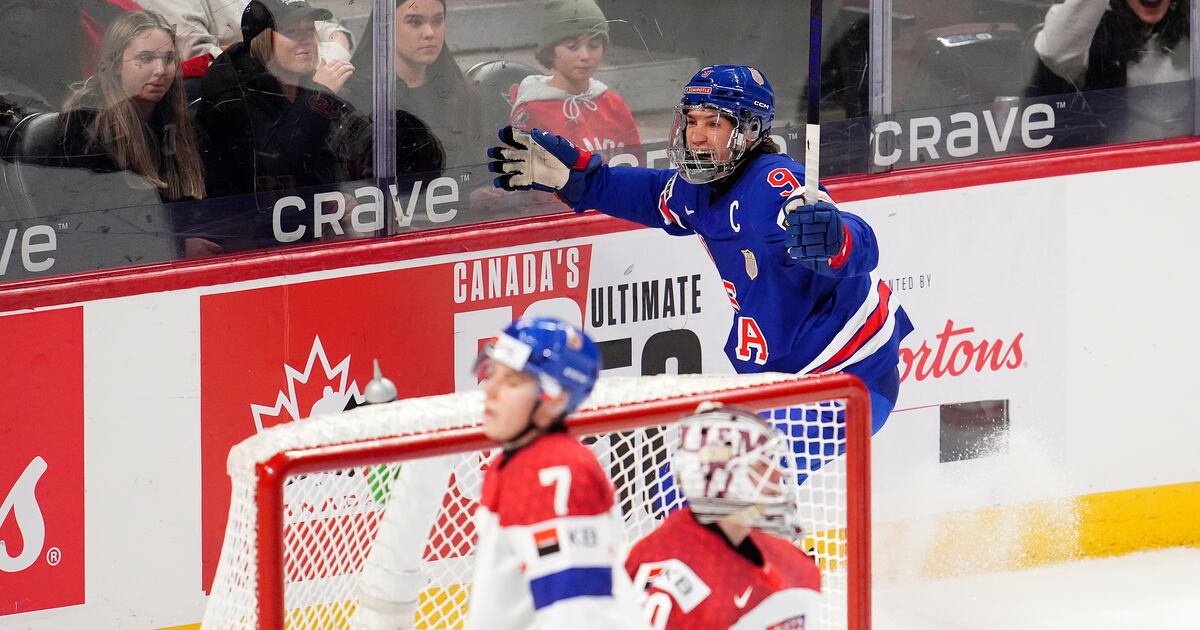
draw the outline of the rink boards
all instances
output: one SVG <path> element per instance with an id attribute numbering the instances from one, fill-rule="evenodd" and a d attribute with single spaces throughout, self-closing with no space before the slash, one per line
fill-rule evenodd
<path id="1" fill-rule="evenodd" d="M 0 434 L 5 435 L 0 490 L 18 508 L 0 526 L 4 539 L 22 540 L 0 555 L 0 626 L 40 628 L 171 626 L 199 622 L 220 543 L 228 496 L 224 459 L 230 445 L 262 427 L 342 405 L 365 387 L 375 357 L 408 397 L 467 388 L 478 342 L 514 316 L 533 310 L 577 319 L 626 359 L 605 374 L 634 375 L 680 370 L 731 371 L 722 349 L 732 313 L 720 280 L 699 243 L 595 216 L 407 241 L 349 244 L 333 253 L 280 254 L 48 290 L 2 294 L 6 358 L 0 383 Z M 1193 454 L 1200 430 L 1190 419 L 1191 358 L 1197 344 L 1175 324 L 1192 306 L 1184 260 L 1200 225 L 1194 184 L 1200 168 L 1191 146 L 1139 162 L 1133 149 L 1119 170 L 1086 172 L 1115 164 L 1083 155 L 1065 167 L 1027 159 L 1024 171 L 948 169 L 933 179 L 914 175 L 832 185 L 834 198 L 872 224 L 883 250 L 879 268 L 917 327 L 904 343 L 902 392 L 897 411 L 873 442 L 876 579 L 1016 568 L 1076 555 L 1103 555 L 1182 544 L 1196 545 L 1200 466 Z"/>

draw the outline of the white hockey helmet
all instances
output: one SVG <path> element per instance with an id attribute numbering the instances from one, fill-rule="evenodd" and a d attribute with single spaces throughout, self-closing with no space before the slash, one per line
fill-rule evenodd
<path id="1" fill-rule="evenodd" d="M 706 524 L 730 517 L 745 525 L 785 538 L 795 538 L 800 532 L 797 501 L 798 479 L 788 439 L 783 433 L 753 412 L 742 408 L 724 406 L 720 403 L 703 403 L 694 414 L 679 421 L 679 445 L 672 459 L 672 467 L 681 489 L 698 521 Z"/>

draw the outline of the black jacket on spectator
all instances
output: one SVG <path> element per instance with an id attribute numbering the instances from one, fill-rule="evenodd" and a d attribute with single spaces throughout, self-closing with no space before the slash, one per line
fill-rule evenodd
<path id="1" fill-rule="evenodd" d="M 197 116 L 198 125 L 202 130 L 202 154 L 206 168 L 206 183 L 210 197 L 276 191 L 291 191 L 298 188 L 331 184 L 353 176 L 346 161 L 351 148 L 339 146 L 339 139 L 355 114 L 348 104 L 309 81 L 300 86 L 294 101 L 287 100 L 280 82 L 251 54 L 247 44 L 238 43 L 216 58 L 203 79 L 201 91 L 203 103 Z"/>
<path id="2" fill-rule="evenodd" d="M 104 148 L 93 135 L 92 129 L 99 111 L 85 108 L 60 113 L 54 147 L 44 159 L 43 166 L 70 169 L 58 175 L 59 182 L 52 191 L 43 192 L 59 198 L 62 208 L 50 209 L 56 211 L 121 208 L 183 200 L 166 198 L 166 191 L 156 187 L 146 178 L 119 165 L 115 157 Z M 165 133 L 163 120 L 156 114 L 148 124 L 142 124 L 142 131 L 160 169 L 165 170 L 162 142 Z"/>
<path id="3" fill-rule="evenodd" d="M 123 170 L 112 155 L 93 137 L 92 128 L 99 113 L 97 109 L 79 109 L 60 113 L 58 121 L 58 132 L 53 153 L 46 159 L 46 165 L 58 167 L 83 169 L 95 173 L 105 173 L 118 172 Z M 155 117 L 150 124 L 143 123 L 142 129 L 156 162 L 161 164 L 162 158 L 160 147 L 162 134 L 161 121 Z"/>
<path id="4" fill-rule="evenodd" d="M 153 242 L 174 243 L 175 255 L 183 255 L 183 238 L 195 229 L 189 220 L 195 208 L 202 208 L 205 202 L 188 197 L 170 198 L 166 189 L 157 187 L 147 178 L 121 166 L 115 157 L 94 136 L 93 128 L 98 112 L 97 105 L 59 113 L 52 145 L 35 159 L 30 156 L 24 160 L 23 185 L 38 216 L 55 217 L 67 221 L 85 234 L 96 229 L 93 247 L 110 248 L 113 253 L 90 254 L 87 246 L 72 250 L 74 264 L 107 266 L 143 262 L 157 262 L 171 255 Z M 157 114 L 141 127 L 161 173 L 170 157 L 163 151 L 163 139 L 167 134 L 165 121 Z M 97 241 L 114 224 L 117 233 Z M 146 217 L 166 217 L 157 222 Z M 126 223 L 121 216 L 130 216 Z"/>
<path id="5" fill-rule="evenodd" d="M 237 43 L 220 55 L 208 69 L 201 86 L 202 100 L 196 114 L 210 206 L 214 198 L 255 194 L 219 202 L 226 227 L 238 218 L 245 223 L 248 241 L 237 244 L 227 239 L 226 250 L 275 245 L 272 222 L 273 203 L 281 196 L 331 190 L 334 183 L 361 178 L 364 174 L 362 138 L 369 135 L 369 122 L 348 104 L 307 79 L 299 86 L 295 99 L 289 102 L 278 79 L 253 56 L 245 43 Z M 283 230 L 295 231 L 303 213 L 289 212 L 283 220 Z M 310 241 L 314 233 L 310 226 L 302 240 Z"/>
<path id="6" fill-rule="evenodd" d="M 396 108 L 396 169 L 398 177 L 431 179 L 442 174 L 443 169 L 485 164 L 486 160 L 484 153 L 494 132 L 482 130 L 482 114 L 479 98 L 472 85 L 463 75 L 446 46 L 429 70 L 429 83 L 419 88 L 409 88 L 401 79 L 393 78 L 395 94 L 393 104 Z M 365 110 L 372 103 L 372 87 L 373 19 L 368 19 L 361 40 L 356 47 L 352 62 L 357 70 L 346 83 L 346 92 L 356 105 Z M 482 175 L 472 180 L 473 185 L 492 181 L 481 168 Z"/>

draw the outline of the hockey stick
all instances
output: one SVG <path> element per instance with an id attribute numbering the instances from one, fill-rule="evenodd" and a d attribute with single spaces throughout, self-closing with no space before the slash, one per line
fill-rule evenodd
<path id="1" fill-rule="evenodd" d="M 820 130 L 821 62 L 822 0 L 810 0 L 809 45 L 808 88 L 807 116 L 805 134 L 805 158 L 804 199 L 806 204 L 816 204 L 818 197 Z"/>

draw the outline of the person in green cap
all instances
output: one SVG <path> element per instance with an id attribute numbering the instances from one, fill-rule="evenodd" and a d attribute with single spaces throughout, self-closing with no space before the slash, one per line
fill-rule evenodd
<path id="1" fill-rule="evenodd" d="M 626 102 L 606 85 L 593 77 L 603 59 L 609 40 L 609 25 L 603 13 L 593 0 L 546 0 L 536 59 L 553 74 L 527 76 L 511 93 L 514 106 L 510 121 L 513 126 L 525 129 L 539 128 L 562 136 L 588 151 L 603 151 L 641 144 L 636 124 Z"/>

